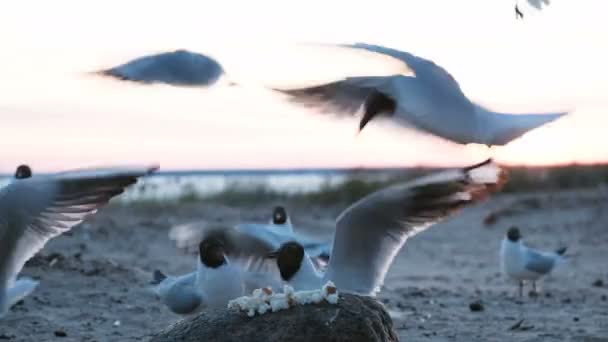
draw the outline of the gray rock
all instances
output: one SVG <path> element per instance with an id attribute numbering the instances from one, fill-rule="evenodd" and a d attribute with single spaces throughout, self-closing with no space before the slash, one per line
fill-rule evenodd
<path id="1" fill-rule="evenodd" d="M 325 302 L 314 305 L 301 305 L 282 311 L 249 317 L 243 312 L 227 309 L 206 310 L 197 316 L 185 319 L 174 324 L 152 337 L 151 342 L 196 341 L 261 341 L 265 342 L 270 341 L 331 341 L 335 342 L 342 341 L 354 342 L 359 341 L 400 341 L 393 327 L 393 321 L 382 305 L 375 299 L 346 294 L 341 294 L 337 305 L 331 305 Z"/>

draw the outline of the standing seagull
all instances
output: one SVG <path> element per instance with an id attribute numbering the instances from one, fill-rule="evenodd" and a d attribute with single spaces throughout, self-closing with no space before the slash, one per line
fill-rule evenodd
<path id="1" fill-rule="evenodd" d="M 214 59 L 205 55 L 184 50 L 178 50 L 171 52 L 166 52 L 158 54 L 141 57 L 115 67 L 95 72 L 97 74 L 122 80 L 148 84 L 155 83 L 163 83 L 178 86 L 196 86 L 205 87 L 213 85 L 225 74 L 222 66 Z"/>
<path id="2" fill-rule="evenodd" d="M 552 121 L 566 114 L 565 112 L 536 114 L 511 114 L 494 112 L 472 102 L 465 96 L 456 80 L 444 69 L 431 61 L 406 52 L 374 45 L 358 43 L 359 44 L 343 46 L 354 51 L 364 50 L 397 59 L 414 71 L 415 77 L 396 74 L 392 76 L 348 77 L 338 81 L 305 88 L 274 89 L 287 95 L 291 101 L 305 106 L 314 108 L 323 113 L 354 116 L 363 111 L 359 124 L 359 131 L 363 129 L 368 123 L 377 117 L 388 117 L 398 124 L 414 128 L 460 144 L 477 143 L 488 145 L 504 145 L 533 129 Z M 379 63 L 375 58 L 369 58 L 370 63 Z"/>
<path id="3" fill-rule="evenodd" d="M 154 172 L 158 167 L 140 167 L 142 168 L 104 169 L 87 169 L 58 173 L 52 175 L 18 179 L 0 190 L 0 317 L 4 316 L 11 306 L 32 292 L 39 282 L 26 278 L 16 279 L 26 261 L 43 248 L 47 241 L 69 230 L 108 203 L 110 199 L 122 193 L 126 187 L 136 182 L 138 178 Z"/>
<path id="4" fill-rule="evenodd" d="M 519 296 L 523 297 L 523 290 L 524 282 L 531 281 L 533 288 L 533 293 L 536 293 L 536 281 L 543 276 L 548 274 L 553 270 L 557 263 L 563 259 L 563 256 L 567 249 L 566 247 L 561 248 L 554 252 L 544 252 L 533 249 L 526 246 L 522 243 L 520 231 L 515 227 L 511 227 L 502 242 L 500 254 L 501 264 L 503 272 L 510 277 L 518 281 L 519 287 Z"/>

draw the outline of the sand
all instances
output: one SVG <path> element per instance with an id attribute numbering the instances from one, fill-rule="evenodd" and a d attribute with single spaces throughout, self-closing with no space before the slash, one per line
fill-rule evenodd
<path id="1" fill-rule="evenodd" d="M 547 194 L 497 195 L 489 201 L 466 210 L 409 240 L 392 267 L 380 296 L 394 319 L 395 327 L 403 341 L 608 341 L 608 194 L 600 189 Z M 259 203 L 254 206 L 235 208 L 215 204 L 201 203 L 177 207 L 110 206 L 71 232 L 51 241 L 41 253 L 27 264 L 22 273 L 40 280 L 40 287 L 21 303 L 0 323 L 0 341 L 139 341 L 181 318 L 161 305 L 146 287 L 155 268 L 174 274 L 190 271 L 196 262 L 193 256 L 179 254 L 167 237 L 168 226 L 196 219 L 265 221 L 273 203 Z M 508 282 L 499 272 L 497 251 L 504 232 L 512 225 L 518 225 L 528 243 L 536 247 L 554 249 L 565 245 L 569 247 L 567 261 L 541 283 L 541 295 L 536 298 L 517 298 L 515 284 Z M 333 218 L 347 205 L 337 205 L 331 208 L 318 208 L 289 205 L 296 227 L 315 227 L 316 234 L 330 234 Z M 493 225 L 484 225 L 484 219 L 493 211 L 497 220 Z M 485 310 L 472 312 L 469 305 L 479 300 Z"/>

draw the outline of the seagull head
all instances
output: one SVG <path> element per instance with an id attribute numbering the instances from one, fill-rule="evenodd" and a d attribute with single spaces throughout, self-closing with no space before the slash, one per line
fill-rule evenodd
<path id="1" fill-rule="evenodd" d="M 285 208 L 281 206 L 276 206 L 273 211 L 273 217 L 272 219 L 274 224 L 279 225 L 285 224 L 287 221 L 287 214 Z"/>
<path id="2" fill-rule="evenodd" d="M 202 264 L 209 268 L 217 268 L 226 263 L 224 248 L 224 243 L 220 239 L 213 237 L 209 237 L 200 242 L 199 247 L 199 254 L 200 260 Z"/>
<path id="3" fill-rule="evenodd" d="M 303 246 L 297 242 L 293 241 L 285 243 L 277 250 L 266 255 L 267 258 L 276 259 L 281 276 L 284 281 L 289 281 L 299 270 L 305 255 Z"/>
<path id="4" fill-rule="evenodd" d="M 519 229 L 516 227 L 512 227 L 508 230 L 507 235 L 507 239 L 512 242 L 517 242 L 521 239 L 521 235 Z"/>
<path id="5" fill-rule="evenodd" d="M 14 175 L 14 178 L 17 179 L 24 179 L 32 177 L 32 173 L 31 168 L 27 165 L 23 164 L 18 166 Z"/>

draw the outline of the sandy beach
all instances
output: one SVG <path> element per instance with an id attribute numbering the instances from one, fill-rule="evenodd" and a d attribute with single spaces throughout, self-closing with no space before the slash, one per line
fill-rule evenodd
<path id="1" fill-rule="evenodd" d="M 387 306 L 402 341 L 608 341 L 608 194 L 602 190 L 581 190 L 555 193 L 499 194 L 488 201 L 465 210 L 409 240 L 393 264 L 379 298 Z M 153 270 L 157 268 L 171 274 L 191 271 L 195 264 L 195 256 L 179 254 L 166 235 L 171 225 L 192 220 L 255 221 L 266 222 L 274 203 L 259 203 L 239 208 L 210 203 L 195 203 L 183 205 L 111 205 L 69 233 L 51 241 L 40 254 L 28 262 L 22 273 L 40 280 L 41 284 L 35 292 L 13 308 L 8 316 L 0 322 L 0 341 L 146 341 L 149 335 L 180 319 L 163 306 L 147 288 Z M 498 248 L 505 231 L 512 225 L 518 225 L 528 244 L 539 248 L 554 249 L 568 245 L 568 260 L 541 283 L 541 295 L 537 298 L 518 298 L 515 284 L 508 281 L 500 274 L 498 266 Z M 333 220 L 347 204 L 323 208 L 285 203 L 297 228 L 318 235 L 331 234 Z M 479 300 L 484 311 L 472 312 L 470 304 Z"/>

